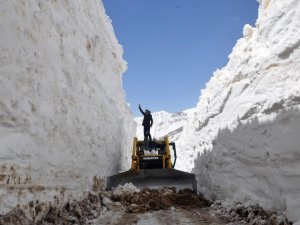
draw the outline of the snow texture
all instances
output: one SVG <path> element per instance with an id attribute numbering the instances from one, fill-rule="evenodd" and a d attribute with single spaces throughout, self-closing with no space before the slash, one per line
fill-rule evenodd
<path id="1" fill-rule="evenodd" d="M 4 213 L 18 203 L 25 204 L 30 200 L 38 199 L 42 201 L 53 200 L 60 201 L 67 198 L 72 194 L 77 196 L 84 191 L 91 190 L 94 185 L 100 182 L 99 178 L 129 168 L 131 143 L 136 128 L 133 117 L 125 100 L 125 96 L 122 86 L 122 74 L 127 67 L 122 58 L 123 52 L 115 37 L 110 19 L 106 15 L 102 3 L 97 0 L 83 1 L 46 1 L 42 0 L 28 1 L 7 0 L 1 2 L 0 11 L 0 75 L 0 213 Z"/>
<path id="2" fill-rule="evenodd" d="M 131 183 L 127 183 L 123 185 L 118 185 L 117 187 L 113 189 L 113 195 L 121 195 L 125 193 L 129 193 L 140 192 L 140 190 Z"/>
<path id="3" fill-rule="evenodd" d="M 255 27 L 246 24 L 243 31 L 244 37 L 239 40 L 230 55 L 228 64 L 223 68 L 215 72 L 202 92 L 194 114 L 183 129 L 180 140 L 184 148 L 178 149 L 178 154 L 186 157 L 178 160 L 177 169 L 192 171 L 196 174 L 199 187 L 207 196 L 224 200 L 228 202 L 250 200 L 258 203 L 267 208 L 274 207 L 286 212 L 288 217 L 295 221 L 300 219 L 300 84 L 300 0 L 278 0 L 274 1 L 260 0 L 259 15 Z"/>

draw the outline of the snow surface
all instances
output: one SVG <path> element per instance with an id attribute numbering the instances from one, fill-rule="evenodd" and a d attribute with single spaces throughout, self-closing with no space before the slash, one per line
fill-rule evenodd
<path id="1" fill-rule="evenodd" d="M 110 19 L 106 15 L 102 3 L 97 0 L 59 1 L 22 1 L 12 0 L 1 2 L 0 11 L 0 75 L 0 213 L 3 213 L 18 203 L 22 204 L 35 199 L 42 201 L 67 198 L 72 194 L 78 196 L 83 191 L 91 190 L 94 185 L 101 183 L 101 177 L 129 168 L 131 143 L 136 128 L 133 117 L 125 100 L 121 74 L 127 69 L 122 57 L 123 52 L 115 37 Z"/>
<path id="2" fill-rule="evenodd" d="M 121 195 L 126 193 L 130 193 L 139 192 L 141 191 L 135 186 L 131 183 L 127 183 L 123 185 L 119 185 L 115 188 L 113 188 L 113 195 Z"/>
<path id="3" fill-rule="evenodd" d="M 288 217 L 294 220 L 300 219 L 300 97 L 300 0 L 280 0 L 274 1 L 262 0 L 259 9 L 259 15 L 255 28 L 247 24 L 244 28 L 244 37 L 238 41 L 229 57 L 229 63 L 223 68 L 216 71 L 202 92 L 194 114 L 189 120 L 180 137 L 184 149 L 178 150 L 185 158 L 177 162 L 177 168 L 196 173 L 199 189 L 205 192 L 206 196 L 227 200 L 226 202 L 251 200 L 258 203 L 267 208 L 275 207 L 287 212 Z"/>

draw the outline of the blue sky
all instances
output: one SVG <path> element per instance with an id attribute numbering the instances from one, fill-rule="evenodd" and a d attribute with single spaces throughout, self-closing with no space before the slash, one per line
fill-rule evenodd
<path id="1" fill-rule="evenodd" d="M 258 4 L 256 0 L 103 0 L 106 12 L 111 19 L 117 39 L 124 49 L 124 58 L 128 64 L 128 69 L 123 76 L 123 86 L 125 90 L 127 99 L 135 116 L 140 116 L 138 109 L 138 103 L 152 112 L 164 110 L 170 112 L 178 112 L 196 106 L 200 95 L 200 90 L 204 88 L 215 70 L 226 65 L 228 61 L 228 57 L 237 40 L 242 37 L 243 26 L 248 23 L 253 26 L 257 18 Z"/>

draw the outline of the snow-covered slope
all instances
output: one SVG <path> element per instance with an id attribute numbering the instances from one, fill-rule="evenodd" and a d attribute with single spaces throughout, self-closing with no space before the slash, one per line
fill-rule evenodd
<path id="1" fill-rule="evenodd" d="M 286 211 L 289 217 L 293 219 L 300 219 L 300 121 L 300 0 L 279 0 L 273 1 L 263 0 L 260 2 L 259 15 L 255 28 L 247 24 L 244 28 L 244 37 L 238 41 L 231 54 L 227 66 L 216 71 L 202 92 L 194 116 L 189 120 L 188 125 L 184 127 L 183 134 L 180 138 L 187 151 L 186 158 L 178 161 L 178 168 L 189 171 L 193 170 L 197 175 L 198 183 L 209 197 L 233 201 L 249 199 L 259 203 L 268 208 L 275 207 Z"/>
<path id="2" fill-rule="evenodd" d="M 126 63 L 122 59 L 122 49 L 115 38 L 111 23 L 104 11 L 102 3 L 97 0 L 57 1 L 22 1 L 13 0 L 1 2 L 0 11 L 0 75 L 0 208 L 2 213 L 17 203 L 27 203 L 28 200 L 37 199 L 41 200 L 67 198 L 70 191 L 74 194 L 91 189 L 99 177 L 111 174 L 122 168 L 128 168 L 130 160 L 131 139 L 135 131 L 135 124 L 133 118 L 125 101 L 121 75 L 126 68 Z"/>

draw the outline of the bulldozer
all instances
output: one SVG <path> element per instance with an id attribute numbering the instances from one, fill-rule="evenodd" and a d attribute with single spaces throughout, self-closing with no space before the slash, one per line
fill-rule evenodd
<path id="1" fill-rule="evenodd" d="M 132 183 L 138 188 L 142 188 L 146 187 L 155 189 L 165 187 L 176 187 L 177 190 L 187 188 L 193 190 L 193 192 L 197 193 L 197 187 L 195 175 L 193 174 L 174 169 L 177 157 L 175 142 L 169 142 L 169 138 L 167 136 L 162 140 L 156 140 L 152 141 L 144 140 L 143 141 L 139 140 L 135 137 L 133 140 L 132 157 L 131 169 L 127 171 L 108 177 L 107 182 L 107 189 L 110 190 L 120 185 L 124 185 L 127 183 Z"/>

